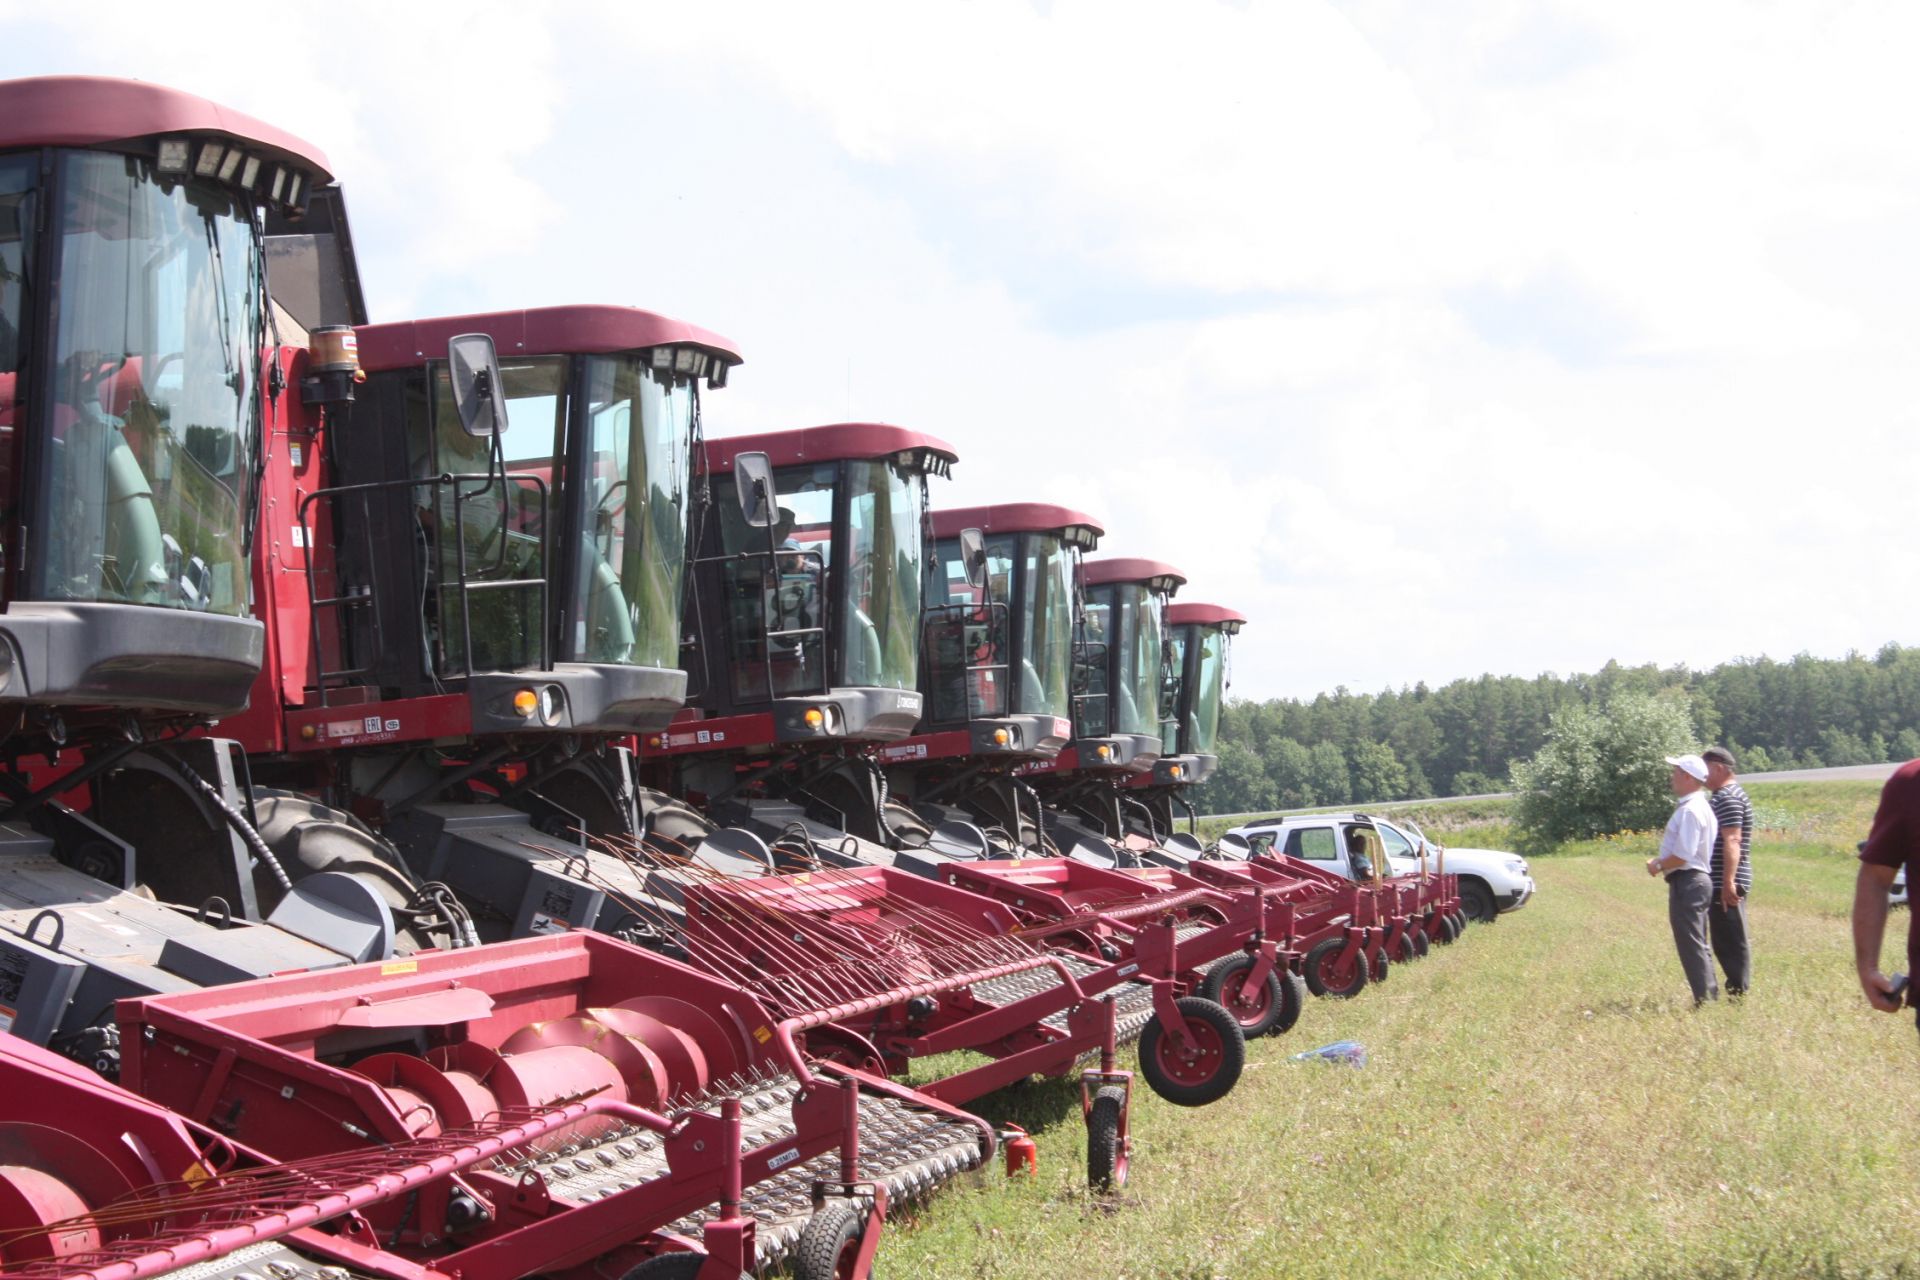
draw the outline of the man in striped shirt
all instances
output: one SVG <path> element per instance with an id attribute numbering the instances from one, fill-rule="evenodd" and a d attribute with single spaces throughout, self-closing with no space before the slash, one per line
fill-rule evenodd
<path id="1" fill-rule="evenodd" d="M 1751 982 L 1751 952 L 1744 904 L 1753 882 L 1750 855 L 1753 821 L 1751 801 L 1735 778 L 1735 759 L 1727 749 L 1714 746 L 1703 753 L 1711 792 L 1710 803 L 1717 826 L 1711 862 L 1712 895 L 1708 923 L 1713 954 L 1725 973 L 1725 990 L 1730 998 L 1743 997 Z"/>

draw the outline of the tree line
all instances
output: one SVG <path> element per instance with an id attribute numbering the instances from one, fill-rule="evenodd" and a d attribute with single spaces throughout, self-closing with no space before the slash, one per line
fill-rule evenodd
<path id="1" fill-rule="evenodd" d="M 1591 675 L 1482 676 L 1431 688 L 1424 683 L 1371 695 L 1340 688 L 1309 700 L 1230 700 L 1222 709 L 1216 774 L 1193 798 L 1202 813 L 1235 813 L 1508 790 L 1512 766 L 1542 748 L 1554 713 L 1571 706 L 1604 707 L 1618 694 L 1684 695 L 1698 742 L 1725 745 L 1737 755 L 1742 772 L 1859 764 L 1920 757 L 1920 648 L 1889 644 L 1870 656 L 1851 651 L 1844 658 L 1741 659 L 1698 672 L 1685 667 L 1607 665 Z"/>

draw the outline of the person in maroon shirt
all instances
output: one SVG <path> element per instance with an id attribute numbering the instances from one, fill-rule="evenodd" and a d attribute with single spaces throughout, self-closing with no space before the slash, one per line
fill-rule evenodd
<path id="1" fill-rule="evenodd" d="M 1852 924 L 1857 973 L 1865 996 L 1872 1007 L 1885 1013 L 1899 1010 L 1904 998 L 1911 1002 L 1914 992 L 1896 993 L 1892 982 L 1878 967 L 1889 909 L 1888 896 L 1896 871 L 1904 866 L 1910 891 L 1920 880 L 1920 771 L 1920 759 L 1901 766 L 1886 782 L 1868 839 L 1861 846 Z M 1920 913 L 1916 913 L 1908 928 L 1908 972 L 1920 972 Z"/>

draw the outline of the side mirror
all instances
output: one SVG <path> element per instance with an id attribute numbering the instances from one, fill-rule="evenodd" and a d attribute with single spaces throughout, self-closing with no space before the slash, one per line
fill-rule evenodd
<path id="1" fill-rule="evenodd" d="M 777 510 L 771 464 L 767 455 L 763 451 L 738 454 L 734 462 L 735 492 L 745 524 L 751 528 L 772 528 L 777 520 Z"/>
<path id="2" fill-rule="evenodd" d="M 449 369 L 455 408 L 464 432 L 473 437 L 494 437 L 503 433 L 508 425 L 503 382 L 493 341 L 489 335 L 474 333 L 451 337 L 448 346 Z"/>
<path id="3" fill-rule="evenodd" d="M 967 580 L 970 586 L 985 592 L 989 585 L 987 556 L 983 532 L 977 528 L 963 528 L 959 535 L 959 549 Z"/>

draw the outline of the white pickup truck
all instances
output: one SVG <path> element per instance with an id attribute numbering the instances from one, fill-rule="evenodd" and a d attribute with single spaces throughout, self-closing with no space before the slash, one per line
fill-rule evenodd
<path id="1" fill-rule="evenodd" d="M 1246 840 L 1256 854 L 1270 847 L 1277 853 L 1309 861 L 1353 880 L 1372 875 L 1371 866 L 1357 866 L 1347 855 L 1347 828 L 1364 825 L 1377 831 L 1394 873 L 1418 873 L 1422 849 L 1426 851 L 1428 871 L 1439 867 L 1438 848 L 1414 823 L 1401 819 L 1388 820 L 1357 813 L 1299 815 L 1258 820 L 1229 832 Z M 1445 847 L 1444 871 L 1459 876 L 1462 911 L 1471 919 L 1486 923 L 1524 906 L 1536 890 L 1525 860 L 1513 852 Z"/>

